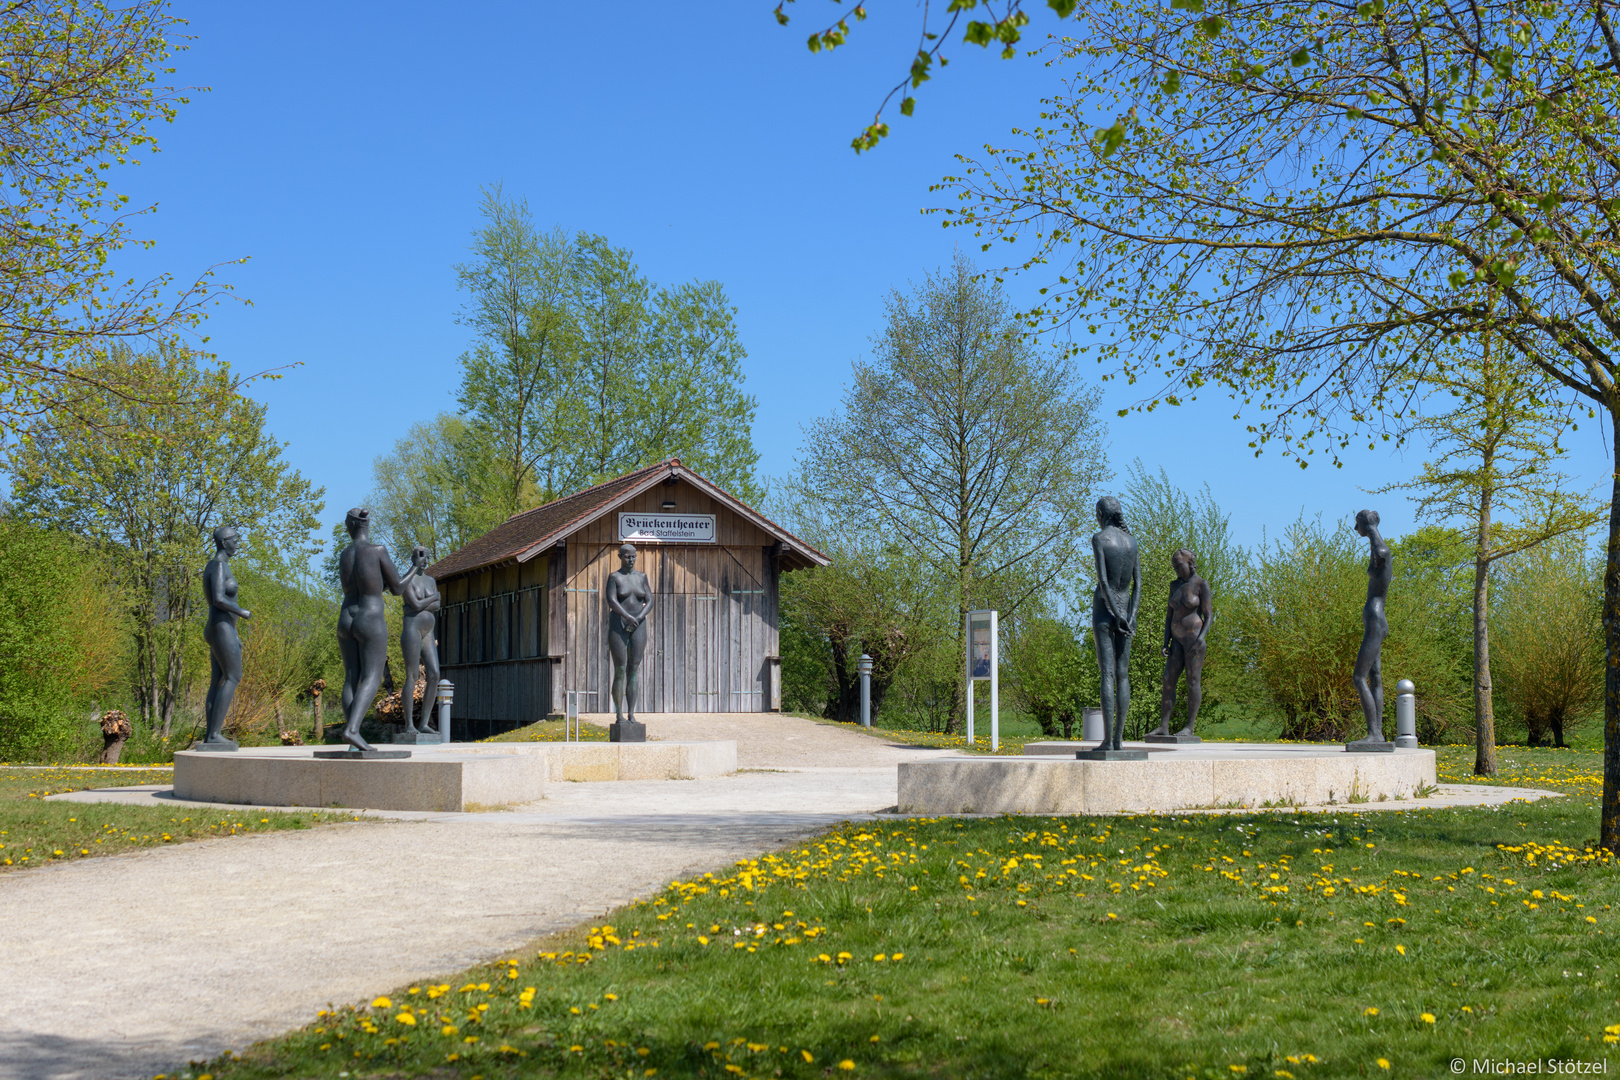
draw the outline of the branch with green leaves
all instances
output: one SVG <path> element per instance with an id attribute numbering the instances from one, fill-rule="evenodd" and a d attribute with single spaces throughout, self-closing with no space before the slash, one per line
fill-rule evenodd
<path id="1" fill-rule="evenodd" d="M 961 42 L 987 48 L 994 43 L 1000 46 L 1001 59 L 1012 59 L 1030 18 L 1022 9 L 1022 0 L 1004 0 L 999 6 L 991 0 L 983 0 L 984 20 L 967 15 L 980 9 L 980 0 L 949 0 L 944 6 L 944 25 L 933 20 L 933 3 L 923 0 L 918 46 L 906 77 L 896 83 L 878 106 L 872 122 L 852 140 L 852 148 L 857 152 L 875 148 L 890 131 L 883 114 L 895 97 L 900 96 L 899 111 L 904 117 L 913 115 L 916 100 L 913 92 L 932 77 L 933 68 L 944 69 L 950 62 L 942 51 L 960 23 L 964 23 Z M 807 46 L 811 53 L 829 52 L 847 43 L 851 31 L 850 18 L 862 23 L 868 17 L 864 3 L 857 3 L 850 12 L 809 35 Z M 1046 6 L 1061 19 L 1067 18 L 1078 8 L 1078 0 L 1046 0 Z M 791 19 L 786 9 L 796 0 L 781 0 L 773 11 L 779 25 L 787 26 Z M 842 5 L 842 0 L 832 0 L 833 4 Z"/>

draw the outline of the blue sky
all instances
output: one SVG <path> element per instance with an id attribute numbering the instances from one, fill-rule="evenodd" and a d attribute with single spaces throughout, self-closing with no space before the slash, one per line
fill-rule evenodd
<path id="1" fill-rule="evenodd" d="M 923 88 L 915 118 L 891 117 L 893 134 L 877 152 L 856 156 L 847 146 L 915 50 L 918 13 L 912 4 L 878 5 L 844 49 L 812 57 L 803 45 L 814 19 L 837 10 L 830 3 L 802 0 L 791 27 L 779 29 L 766 2 L 747 4 L 222 4 L 181 0 L 194 40 L 177 60 L 180 83 L 206 87 L 159 136 L 163 153 L 113 177 L 118 189 L 160 208 L 136 229 L 158 243 L 141 261 L 185 277 L 234 258 L 250 260 L 219 272 L 251 306 L 226 302 L 208 320 L 209 346 L 242 372 L 294 366 L 256 389 L 294 465 L 326 489 L 328 524 L 368 493 L 371 461 L 415 422 L 452 407 L 465 345 L 452 266 L 464 256 L 484 183 L 527 198 L 540 225 L 595 231 L 632 250 L 654 281 L 718 278 L 739 310 L 749 389 L 760 401 L 755 437 L 766 476 L 791 471 L 803 424 L 836 408 L 850 365 L 879 330 L 885 292 L 947 262 L 956 244 L 978 256 L 972 237 L 918 211 L 941 200 L 927 188 L 955 166 L 953 154 L 1004 143 L 1012 126 L 1030 124 L 1058 76 L 1036 59 L 1001 60 L 970 46 L 951 47 L 952 66 Z M 1352 450 L 1344 468 L 1299 465 L 1269 452 L 1257 462 L 1228 399 L 1216 394 L 1189 406 L 1110 420 L 1110 460 L 1118 472 L 1135 457 L 1187 487 L 1208 483 L 1245 544 L 1278 531 L 1303 511 L 1339 520 L 1374 504 L 1393 535 L 1413 526 L 1404 497 L 1360 492 L 1417 471 L 1422 451 Z M 1607 454 L 1594 423 L 1572 438 L 1573 467 L 1589 485 L 1607 479 Z M 1108 411 L 1133 403 L 1141 390 L 1109 384 Z M 1059 26 L 1035 4 L 1032 41 Z M 1027 300 L 1044 281 L 1014 279 L 1013 298 Z"/>

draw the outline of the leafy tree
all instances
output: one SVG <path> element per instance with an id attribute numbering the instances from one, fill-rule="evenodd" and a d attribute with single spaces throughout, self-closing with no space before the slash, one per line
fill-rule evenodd
<path id="1" fill-rule="evenodd" d="M 1324 435 L 1336 452 L 1355 438 L 1398 433 L 1413 393 L 1420 395 L 1456 340 L 1491 334 L 1586 408 L 1605 411 L 1620 456 L 1616 234 L 1620 191 L 1620 43 L 1607 6 L 1491 0 L 1463 7 L 1271 0 L 1206 11 L 1204 1 L 1123 0 L 1089 10 L 1089 40 L 1066 47 L 1075 78 L 1046 108 L 1041 125 L 945 182 L 964 200 L 953 213 L 991 238 L 1030 234 L 1025 268 L 1052 264 L 1063 268 L 1038 318 L 1087 338 L 1097 332 L 1101 357 L 1132 380 L 1160 372 L 1168 385 L 1150 401 L 1175 403 L 1213 385 L 1262 410 L 1249 424 L 1257 447 L 1274 438 L 1302 456 Z M 1600 843 L 1620 852 L 1620 460 L 1617 455 L 1605 575 L 1605 774 Z M 1122 119 L 1094 135 L 1090 119 L 1103 110 Z"/>
<path id="2" fill-rule="evenodd" d="M 8 515 L 0 517 L 0 760 L 65 760 L 80 748 L 84 716 L 72 714 L 109 690 L 121 673 L 128 639 L 116 580 L 93 547 L 68 534 L 46 531 Z"/>
<path id="3" fill-rule="evenodd" d="M 917 571 L 904 548 L 896 544 L 866 543 L 826 530 L 805 532 L 833 559 L 832 565 L 784 576 L 781 588 L 782 620 L 795 631 L 784 644 L 805 652 L 792 658 L 797 679 L 819 671 L 823 680 L 819 689 L 806 685 L 799 692 L 804 700 L 819 699 L 823 716 L 842 722 L 859 722 L 859 658 L 863 653 L 872 657 L 871 705 L 873 720 L 884 711 L 887 694 L 907 663 L 924 652 L 941 635 L 941 624 L 952 617 L 938 579 Z"/>
<path id="4" fill-rule="evenodd" d="M 485 499 L 496 521 L 584 486 L 674 456 L 751 502 L 763 497 L 753 473 L 758 459 L 750 434 L 757 402 L 742 392 L 744 350 L 736 332 L 735 313 L 718 282 L 694 282 L 674 288 L 659 288 L 640 274 L 629 250 L 614 247 L 601 236 L 538 232 L 525 202 L 507 199 L 498 187 L 485 191 L 483 226 L 475 235 L 474 259 L 458 268 L 458 278 L 472 298 L 461 319 L 480 339 L 461 359 L 464 375 L 458 400 L 469 431 L 470 456 L 490 462 L 499 482 Z"/>
<path id="5" fill-rule="evenodd" d="M 211 531 L 224 522 L 238 525 L 249 557 L 283 575 L 298 575 L 306 559 L 319 549 L 312 539 L 324 495 L 282 460 L 283 447 L 264 429 L 265 407 L 239 393 L 228 367 L 203 365 L 195 352 L 171 347 L 140 354 L 117 344 L 82 361 L 87 377 L 74 383 L 71 399 L 39 416 L 7 458 L 16 505 L 23 517 L 51 529 L 76 533 L 97 541 L 118 566 L 130 607 L 135 647 L 134 690 L 144 722 L 161 725 L 165 736 L 188 681 L 185 656 L 201 601 L 197 573 L 212 553 Z M 105 389 L 109 383 L 137 383 L 146 389 L 139 400 Z M 144 437 L 128 439 L 117 432 L 142 432 Z"/>
<path id="6" fill-rule="evenodd" d="M 1590 529 L 1602 516 L 1581 499 L 1561 490 L 1566 478 L 1551 465 L 1562 452 L 1560 440 L 1566 422 L 1547 404 L 1550 388 L 1544 374 L 1511 353 L 1504 357 L 1487 334 L 1478 357 L 1466 357 L 1456 365 L 1436 365 L 1430 380 L 1438 390 L 1447 391 L 1453 407 L 1421 419 L 1415 427 L 1438 453 L 1414 480 L 1378 490 L 1416 489 L 1424 494 L 1417 498 L 1419 514 L 1440 520 L 1462 518 L 1472 529 L 1473 582 L 1472 601 L 1476 775 L 1494 776 L 1497 772 L 1489 636 L 1489 584 L 1491 564 L 1553 538 Z M 1500 520 L 1500 513 L 1517 515 L 1516 523 Z"/>
<path id="7" fill-rule="evenodd" d="M 1526 551 L 1502 563 L 1493 615 L 1504 712 L 1524 725 L 1528 744 L 1565 746 L 1565 729 L 1585 719 L 1602 702 L 1604 669 L 1601 611 L 1597 581 L 1600 569 L 1589 561 L 1582 537 L 1566 536 Z"/>
<path id="8" fill-rule="evenodd" d="M 949 269 L 928 277 L 910 296 L 894 291 L 887 305 L 887 326 L 870 361 L 856 361 L 841 413 L 818 421 L 809 429 L 795 486 L 799 496 L 848 531 L 894 538 L 908 549 L 916 574 L 950 582 L 956 624 L 946 630 L 962 653 L 962 614 L 992 600 L 1007 617 L 1052 588 L 1091 530 L 1093 490 L 1106 474 L 1096 391 L 1079 387 L 1069 364 L 1021 338 L 999 287 L 983 283 L 960 254 Z"/>
<path id="9" fill-rule="evenodd" d="M 1012 621 L 1005 639 L 1005 664 L 1012 698 L 1038 722 L 1044 735 L 1072 739 L 1076 737 L 1075 725 L 1081 721 L 1084 708 L 1099 699 L 1101 679 L 1097 661 L 1085 634 L 1064 621 L 1049 615 L 1034 615 Z"/>
<path id="10" fill-rule="evenodd" d="M 373 488 L 368 503 L 373 512 L 372 535 L 399 556 L 421 543 L 437 558 L 451 553 L 503 521 L 510 493 L 490 463 L 487 448 L 463 419 L 453 413 L 442 413 L 430 421 L 415 423 L 389 454 L 380 455 L 373 461 Z M 340 541 L 335 553 L 350 542 L 340 522 L 335 528 L 334 539 Z M 534 501 L 532 485 L 519 489 L 519 505 Z"/>
<path id="11" fill-rule="evenodd" d="M 156 85 L 174 69 L 163 66 L 174 50 L 177 21 L 165 0 L 136 0 L 123 6 L 91 0 L 13 0 L 0 17 L 0 55 L 4 64 L 4 106 L 0 110 L 0 183 L 7 195 L 0 203 L 0 431 L 13 432 L 32 415 L 73 406 L 87 384 L 134 399 L 145 396 L 142 383 L 113 381 L 121 372 L 74 361 L 79 351 L 114 339 L 152 335 L 196 325 L 206 302 L 218 292 L 203 279 L 172 297 L 167 275 L 141 284 L 118 276 L 111 257 L 136 241 L 131 230 L 138 211 L 110 188 L 108 169 L 157 150 L 149 126 L 170 122 L 185 99 L 172 87 Z"/>

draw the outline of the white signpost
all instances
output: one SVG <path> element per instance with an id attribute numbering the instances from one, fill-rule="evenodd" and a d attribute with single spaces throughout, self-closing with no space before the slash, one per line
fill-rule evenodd
<path id="1" fill-rule="evenodd" d="M 714 543 L 716 539 L 715 514 L 691 514 L 622 512 L 618 514 L 620 540 L 633 543 L 662 542 L 685 543 Z"/>
<path id="2" fill-rule="evenodd" d="M 998 674 L 999 662 L 998 613 L 993 610 L 977 610 L 966 613 L 967 659 L 966 737 L 969 745 L 974 744 L 974 684 L 978 681 L 988 681 L 990 685 L 991 731 L 991 750 L 999 750 Z"/>

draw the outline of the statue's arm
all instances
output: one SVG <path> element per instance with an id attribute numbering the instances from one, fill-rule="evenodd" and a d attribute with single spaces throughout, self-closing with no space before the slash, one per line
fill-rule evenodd
<path id="1" fill-rule="evenodd" d="M 417 588 L 422 590 L 423 602 L 417 605 L 420 610 L 436 612 L 441 611 L 441 596 L 437 588 L 435 579 L 423 574 L 417 577 Z"/>
<path id="2" fill-rule="evenodd" d="M 1134 636 L 1142 595 L 1142 580 L 1140 566 L 1140 555 L 1138 551 L 1133 557 L 1132 574 L 1132 592 L 1130 604 L 1129 621 L 1127 632 Z"/>
<path id="3" fill-rule="evenodd" d="M 645 621 L 652 609 L 655 595 L 652 589 L 649 581 L 644 572 L 639 572 L 642 583 L 645 589 L 646 601 L 640 617 L 640 621 Z"/>
<path id="4" fill-rule="evenodd" d="M 1100 532 L 1093 535 L 1092 540 L 1098 580 L 1098 590 L 1102 595 L 1106 606 L 1116 624 L 1121 622 L 1121 616 L 1115 607 L 1112 590 L 1109 586 L 1106 570 L 1106 556 L 1101 543 Z"/>
<path id="5" fill-rule="evenodd" d="M 632 628 L 637 624 L 637 619 L 624 608 L 620 592 L 621 576 L 617 571 L 608 575 L 605 588 L 607 602 L 611 610 L 617 614 Z"/>
<path id="6" fill-rule="evenodd" d="M 1198 636 L 1200 643 L 1206 639 L 1214 619 L 1212 592 L 1207 580 L 1204 580 L 1201 592 L 1201 603 L 1202 625 Z"/>
<path id="7" fill-rule="evenodd" d="M 1173 625 L 1175 610 L 1174 601 L 1167 601 L 1164 627 L 1162 653 L 1168 657 L 1173 641 Z M 1172 585 L 1172 596 L 1174 587 Z"/>
<path id="8" fill-rule="evenodd" d="M 386 548 L 378 544 L 379 552 L 379 565 L 385 588 L 391 593 L 397 595 L 401 594 L 406 583 L 416 576 L 418 569 L 413 561 L 408 571 L 401 577 Z"/>
<path id="9" fill-rule="evenodd" d="M 224 581 L 226 571 L 225 567 L 220 561 L 214 560 L 205 571 L 205 594 L 210 606 L 242 618 L 250 618 L 250 612 L 225 598 Z"/>

